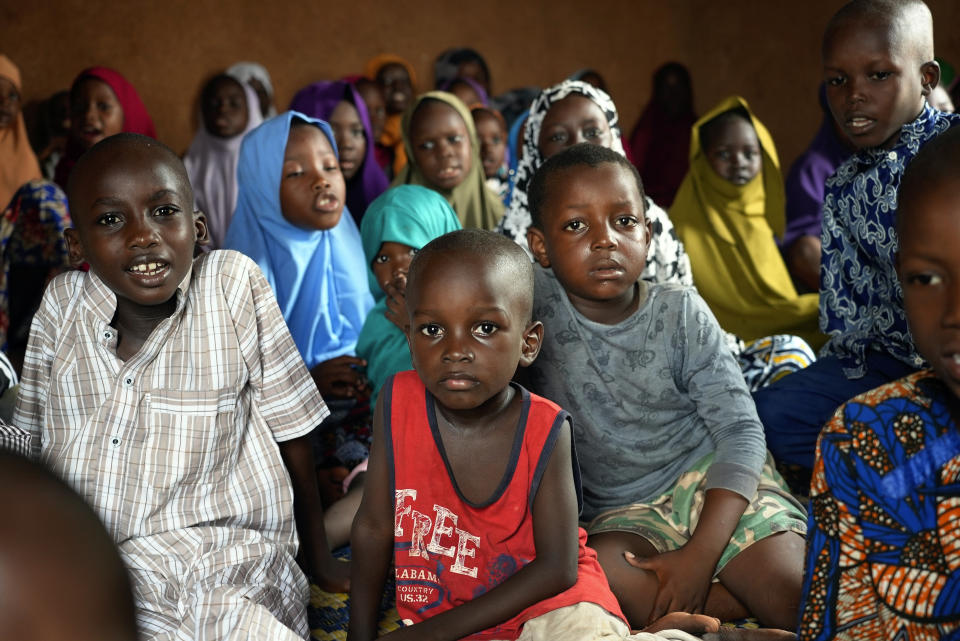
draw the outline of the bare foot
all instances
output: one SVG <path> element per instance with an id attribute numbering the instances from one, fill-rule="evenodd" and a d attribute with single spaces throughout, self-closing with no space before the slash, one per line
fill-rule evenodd
<path id="1" fill-rule="evenodd" d="M 696 636 L 702 636 L 708 633 L 717 633 L 720 629 L 720 619 L 700 614 L 692 614 L 684 612 L 672 612 L 656 620 L 648 626 L 643 628 L 643 632 L 656 632 L 669 629 L 677 629 Z"/>

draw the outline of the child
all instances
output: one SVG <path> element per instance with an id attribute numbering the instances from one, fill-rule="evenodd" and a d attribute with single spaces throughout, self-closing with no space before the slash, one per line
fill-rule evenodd
<path id="1" fill-rule="evenodd" d="M 317 82 L 300 90 L 291 102 L 290 109 L 321 120 L 328 121 L 334 133 L 342 172 L 346 183 L 346 204 L 355 221 L 359 225 L 370 203 L 386 190 L 389 185 L 388 179 L 377 163 L 374 156 L 374 138 L 366 105 L 357 90 L 347 82 Z"/>
<path id="2" fill-rule="evenodd" d="M 367 109 L 372 130 L 372 140 L 375 142 L 379 140 L 383 132 L 387 118 L 386 107 L 383 91 L 379 84 L 374 81 L 359 75 L 355 80 L 350 81 L 360 96 Z"/>
<path id="3" fill-rule="evenodd" d="M 464 228 L 494 229 L 503 215 L 503 204 L 486 186 L 479 154 L 479 143 L 470 112 L 462 102 L 451 94 L 440 91 L 432 91 L 419 96 L 404 115 L 402 128 L 404 145 L 410 161 L 395 179 L 393 185 L 410 184 L 423 185 L 440 192 L 452 206 Z"/>
<path id="4" fill-rule="evenodd" d="M 286 112 L 267 121 L 246 136 L 241 147 L 238 169 L 239 192 L 237 208 L 227 235 L 226 247 L 244 252 L 259 265 L 276 296 L 288 327 L 324 398 L 355 398 L 366 387 L 358 367 L 364 363 L 353 355 L 359 331 L 373 303 L 363 275 L 367 272 L 358 230 L 350 214 L 344 215 L 345 188 L 332 131 L 326 123 L 295 112 Z"/>
<path id="5" fill-rule="evenodd" d="M 121 551 L 132 577 L 140 625 L 147 638 L 304 638 L 307 632 L 305 610 L 308 584 L 294 561 L 297 545 L 295 510 L 308 566 L 320 584 L 343 590 L 346 566 L 332 559 L 325 539 L 308 434 L 329 414 L 298 354 L 264 278 L 253 262 L 234 252 L 210 252 L 193 261 L 194 246 L 206 240 L 206 222 L 193 208 L 193 196 L 183 165 L 171 150 L 144 136 L 125 134 L 107 138 L 85 154 L 74 168 L 68 192 L 74 227 L 66 231 L 71 259 L 89 263 L 90 272 L 71 271 L 54 278 L 34 319 L 13 423 L 32 435 L 34 455 L 42 458 L 92 505 Z"/>
<path id="6" fill-rule="evenodd" d="M 104 67 L 92 67 L 80 72 L 70 88 L 71 130 L 65 153 L 57 165 L 54 180 L 61 188 L 66 189 L 72 167 L 83 153 L 104 138 L 121 132 L 136 133 L 155 138 L 156 132 L 151 118 L 135 89 L 118 71 Z"/>
<path id="7" fill-rule="evenodd" d="M 453 94 L 465 104 L 471 107 L 477 104 L 487 106 L 489 103 L 488 95 L 480 84 L 476 81 L 472 79 L 464 77 L 457 77 L 441 85 L 438 89 Z"/>
<path id="8" fill-rule="evenodd" d="M 598 145 L 579 144 L 549 159 L 534 177 L 528 193 L 533 222 L 527 237 L 537 261 L 535 313 L 545 324 L 542 356 L 531 367 L 531 382 L 536 391 L 575 410 L 574 436 L 583 464 L 584 514 L 591 543 L 629 620 L 636 627 L 673 610 L 704 613 L 726 619 L 752 614 L 771 627 L 789 628 L 795 625 L 801 578 L 805 513 L 783 486 L 764 447 L 763 434 L 744 379 L 710 310 L 692 288 L 640 281 L 651 231 L 637 169 L 622 155 Z"/>
<path id="9" fill-rule="evenodd" d="M 127 574 L 114 543 L 95 514 L 74 491 L 44 467 L 0 447 L 0 501 L 4 516 L 0 525 L 0 581 L 5 586 L 0 604 L 0 638 L 39 641 L 56 641 L 68 638 L 80 641 L 137 641 L 134 603 Z M 0 441 L 6 436 L 3 425 L 0 429 Z"/>
<path id="10" fill-rule="evenodd" d="M 940 639 L 954 636 L 960 622 L 960 598 L 956 589 L 960 556 L 955 545 L 960 524 L 956 516 L 960 462 L 957 404 L 960 393 L 960 323 L 958 289 L 960 282 L 960 197 L 960 130 L 952 129 L 924 147 L 904 173 L 900 189 L 897 228 L 900 241 L 897 265 L 911 335 L 929 367 L 860 395 L 842 404 L 819 437 L 812 487 L 811 537 L 808 549 L 802 613 L 798 632 L 800 639 Z"/>
<path id="11" fill-rule="evenodd" d="M 269 72 L 263 65 L 255 62 L 238 62 L 227 69 L 226 73 L 246 86 L 252 87 L 257 95 L 262 120 L 277 116 L 277 112 L 274 102 L 274 90 Z"/>
<path id="12" fill-rule="evenodd" d="M 585 534 L 577 525 L 579 494 L 569 416 L 558 406 L 510 382 L 517 366 L 527 366 L 537 357 L 544 327 L 531 317 L 533 278 L 530 260 L 518 246 L 499 235 L 474 229 L 452 232 L 426 245 L 412 262 L 407 297 L 407 335 L 416 372 L 401 372 L 389 380 L 375 410 L 375 438 L 363 500 L 351 537 L 356 559 L 352 579 L 350 641 L 368 641 L 376 637 L 376 610 L 381 589 L 393 559 L 397 581 L 397 608 L 410 626 L 387 636 L 397 639 L 525 639 L 578 640 L 626 637 L 628 630 L 592 551 L 584 546 Z"/>
<path id="13" fill-rule="evenodd" d="M 505 120 L 498 110 L 480 105 L 474 105 L 471 110 L 480 145 L 480 155 L 487 187 L 503 200 L 506 196 L 508 187 L 508 174 L 506 154 L 508 133 Z"/>
<path id="14" fill-rule="evenodd" d="M 915 371 L 923 362 L 909 335 L 893 263 L 898 244 L 894 223 L 896 219 L 896 191 L 904 169 L 924 144 L 960 121 L 960 115 L 939 113 L 926 105 L 925 98 L 938 81 L 939 69 L 934 61 L 932 15 L 921 1 L 856 0 L 842 7 L 828 24 L 823 43 L 824 82 L 832 115 L 858 151 L 839 167 L 828 183 L 823 210 L 822 257 L 820 299 L 820 329 L 830 337 L 817 362 L 798 376 L 790 376 L 754 395 L 770 449 L 778 461 L 811 468 L 817 435 L 838 406 L 851 397 Z"/>
<path id="15" fill-rule="evenodd" d="M 390 154 L 389 163 L 385 168 L 391 176 L 397 176 L 408 161 L 405 149 L 401 124 L 402 117 L 409 107 L 415 93 L 416 77 L 412 65 L 402 58 L 393 54 L 380 54 L 366 63 L 366 77 L 377 82 L 381 87 L 386 105 L 387 116 L 382 135 L 377 139 L 377 143 Z"/>
<path id="16" fill-rule="evenodd" d="M 40 167 L 30 144 L 21 109 L 22 105 L 21 79 L 19 70 L 7 56 L 0 54 L 0 207 L 6 207 L 17 190 L 26 182 L 42 177 Z"/>
<path id="17" fill-rule="evenodd" d="M 258 100 L 253 88 L 226 74 L 218 74 L 205 85 L 201 95 L 201 125 L 184 159 L 184 163 L 195 195 L 197 208 L 204 213 L 207 220 L 213 249 L 222 248 L 235 209 L 237 197 L 237 165 L 242 138 L 262 122 Z"/>
<path id="18" fill-rule="evenodd" d="M 680 187 L 669 213 L 689 256 L 697 288 L 724 329 L 748 341 L 775 334 L 796 334 L 816 347 L 825 340 L 817 327 L 817 294 L 798 295 L 774 238 L 782 236 L 784 225 L 784 189 L 777 156 L 770 133 L 751 112 L 745 100 L 733 95 L 724 100 L 694 124 L 691 134 L 690 170 Z"/>
<path id="19" fill-rule="evenodd" d="M 491 94 L 491 74 L 487 63 L 481 54 L 474 49 L 457 47 L 443 51 L 436 59 L 434 63 L 434 72 L 435 88 L 443 90 L 445 85 L 455 78 L 468 78 L 478 84 L 487 96 Z"/>
<path id="20" fill-rule="evenodd" d="M 430 241 L 448 232 L 460 229 L 460 223 L 447 201 L 436 191 L 416 185 L 402 185 L 390 189 L 372 204 L 361 226 L 361 232 L 370 290 L 377 302 L 365 320 L 357 345 L 357 355 L 367 363 L 366 374 L 372 388 L 371 401 L 373 405 L 380 389 L 390 376 L 398 372 L 411 369 L 412 365 L 404 331 L 406 323 L 404 301 L 409 265 L 414 254 Z"/>

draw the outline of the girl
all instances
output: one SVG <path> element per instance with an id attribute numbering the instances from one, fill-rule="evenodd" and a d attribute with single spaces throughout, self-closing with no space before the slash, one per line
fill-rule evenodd
<path id="1" fill-rule="evenodd" d="M 81 72 L 74 81 L 70 90 L 71 118 L 71 130 L 65 153 L 56 167 L 55 182 L 65 190 L 73 166 L 83 153 L 102 139 L 121 132 L 137 133 L 156 138 L 156 131 L 152 120 L 134 87 L 117 71 L 104 67 L 91 67 Z"/>
<path id="2" fill-rule="evenodd" d="M 405 315 L 404 298 L 407 271 L 413 255 L 431 240 L 461 227 L 456 214 L 444 198 L 434 190 L 415 185 L 402 185 L 390 189 L 371 204 L 361 226 L 361 232 L 370 290 L 377 302 L 364 323 L 357 345 L 357 355 L 367 362 L 367 376 L 372 387 L 371 406 L 380 388 L 392 374 L 413 368 L 403 328 Z"/>
<path id="3" fill-rule="evenodd" d="M 456 78 L 468 78 L 480 85 L 486 95 L 490 95 L 491 79 L 489 68 L 484 58 L 476 51 L 470 48 L 451 48 L 441 53 L 434 62 L 435 88 L 444 90 L 447 83 Z"/>
<path id="4" fill-rule="evenodd" d="M 31 148 L 21 110 L 22 97 L 20 71 L 7 56 L 0 54 L 0 207 L 5 207 L 19 187 L 30 180 L 41 178 L 41 171 L 36 156 Z"/>
<path id="5" fill-rule="evenodd" d="M 387 189 L 389 182 L 374 158 L 374 140 L 371 123 L 365 103 L 354 86 L 342 81 L 338 82 L 319 82 L 308 86 L 298 92 L 291 103 L 291 109 L 319 119 L 328 121 L 334 132 L 339 153 L 341 170 L 345 179 L 347 192 L 346 203 L 358 226 L 370 203 Z"/>
<path id="6" fill-rule="evenodd" d="M 476 81 L 467 77 L 457 77 L 445 83 L 440 89 L 453 94 L 459 98 L 463 103 L 471 107 L 477 104 L 487 106 L 489 103 L 488 95 L 482 86 Z"/>
<path id="7" fill-rule="evenodd" d="M 764 126 L 750 112 L 745 99 L 734 96 L 723 101 L 695 124 L 691 131 L 690 171 L 681 186 L 669 213 L 689 254 L 697 287 L 724 329 L 748 340 L 779 333 L 797 334 L 816 347 L 825 341 L 817 326 L 818 294 L 798 295 L 776 244 L 775 236 L 782 236 L 784 228 L 784 187 L 772 138 Z"/>
<path id="8" fill-rule="evenodd" d="M 337 162 L 335 137 L 327 123 L 290 111 L 269 120 L 243 138 L 237 170 L 239 187 L 237 207 L 226 237 L 225 247 L 243 252 L 258 263 L 273 289 L 288 327 L 324 398 L 355 398 L 365 385 L 357 368 L 364 363 L 353 356 L 359 331 L 373 302 L 362 276 L 366 272 L 358 229 L 349 213 L 344 215 L 344 181 Z"/>
<path id="9" fill-rule="evenodd" d="M 201 95 L 201 125 L 183 161 L 194 191 L 196 207 L 206 215 L 212 250 L 222 247 L 237 202 L 237 163 L 243 136 L 262 122 L 257 96 L 252 87 L 241 83 L 231 76 L 219 74 L 206 84 Z"/>
<path id="10" fill-rule="evenodd" d="M 258 98 L 258 102 L 262 119 L 269 118 L 278 115 L 274 103 L 274 90 L 269 73 L 264 66 L 254 62 L 238 62 L 227 69 L 226 73 L 240 82 L 253 88 Z"/>
<path id="11" fill-rule="evenodd" d="M 492 108 L 479 105 L 474 105 L 471 110 L 480 145 L 480 154 L 487 187 L 505 201 L 509 185 L 508 181 L 507 134 L 506 122 L 500 112 Z"/>
<path id="12" fill-rule="evenodd" d="M 415 184 L 429 187 L 441 193 L 452 206 L 464 228 L 494 229 L 503 215 L 503 206 L 499 199 L 487 189 L 479 154 L 479 143 L 470 112 L 460 100 L 446 92 L 432 91 L 418 97 L 403 117 L 403 142 L 410 162 L 394 180 L 393 185 Z"/>
<path id="13" fill-rule="evenodd" d="M 415 73 L 411 64 L 399 56 L 387 53 L 379 55 L 367 62 L 365 73 L 366 77 L 378 83 L 383 91 L 387 115 L 382 135 L 378 138 L 377 143 L 385 151 L 390 152 L 388 164 L 383 167 L 395 177 L 406 164 L 407 159 L 403 142 L 401 120 L 415 93 L 417 81 Z"/>

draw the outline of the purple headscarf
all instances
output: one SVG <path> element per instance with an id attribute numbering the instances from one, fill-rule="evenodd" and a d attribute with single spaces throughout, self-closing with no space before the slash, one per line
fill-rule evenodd
<path id="1" fill-rule="evenodd" d="M 481 104 L 485 106 L 489 106 L 489 99 L 487 93 L 481 84 L 470 78 L 459 76 L 443 82 L 439 89 L 440 90 L 450 92 L 450 87 L 459 83 L 464 83 L 473 88 L 481 100 Z M 468 107 L 472 107 L 474 105 L 467 105 Z"/>
<path id="2" fill-rule="evenodd" d="M 372 129 L 367 108 L 361 97 L 352 84 L 340 81 L 320 82 L 309 85 L 298 92 L 291 102 L 290 109 L 321 120 L 328 121 L 336 106 L 342 101 L 346 100 L 354 105 L 365 131 L 366 147 L 363 163 L 351 180 L 346 182 L 347 193 L 346 204 L 358 225 L 368 205 L 389 187 L 389 181 L 375 160 Z"/>
<path id="3" fill-rule="evenodd" d="M 833 174 L 837 167 L 851 155 L 852 151 L 836 132 L 831 114 L 826 104 L 824 88 L 820 88 L 820 104 L 824 114 L 820 128 L 807 149 L 792 165 L 786 180 L 786 226 L 784 235 L 780 242 L 780 247 L 787 248 L 798 238 L 807 235 L 820 237 L 822 217 L 821 210 L 825 194 L 825 182 Z"/>

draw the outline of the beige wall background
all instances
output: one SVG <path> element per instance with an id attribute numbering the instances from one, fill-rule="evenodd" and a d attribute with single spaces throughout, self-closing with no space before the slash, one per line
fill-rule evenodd
<path id="1" fill-rule="evenodd" d="M 395 52 L 414 63 L 422 89 L 432 87 L 432 61 L 439 52 L 451 46 L 471 46 L 482 53 L 490 65 L 495 94 L 522 85 L 549 86 L 581 67 L 595 67 L 605 76 L 628 133 L 650 95 L 650 74 L 663 62 L 676 59 L 690 67 L 699 114 L 732 92 L 742 94 L 774 135 L 785 167 L 804 149 L 820 122 L 815 90 L 820 78 L 819 43 L 826 22 L 840 1 L 696 0 L 665 2 L 649 0 L 492 0 L 478 3 L 387 0 L 289 0 L 284 3 L 255 0 L 132 0 L 125 2 L 98 0 L 0 0 L 0 47 L 22 70 L 25 100 L 40 99 L 68 86 L 78 71 L 93 64 L 115 67 L 134 83 L 155 120 L 160 138 L 178 151 L 187 149 L 196 127 L 195 104 L 203 79 L 239 60 L 257 60 L 271 70 L 279 109 L 285 107 L 298 88 L 315 81 L 360 72 L 367 59 L 381 52 Z M 928 0 L 936 20 L 936 54 L 960 65 L 960 31 L 948 27 L 960 23 L 960 1 Z"/>

